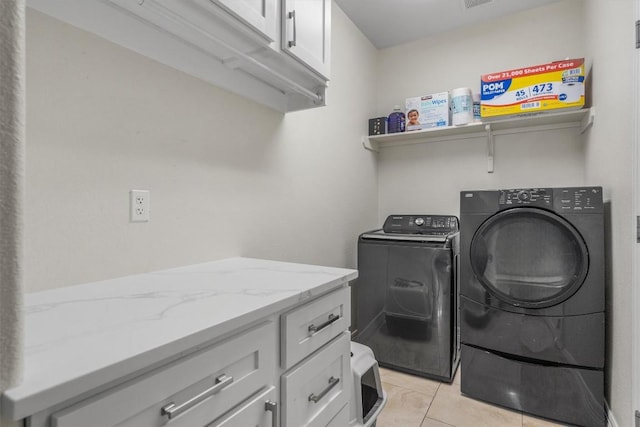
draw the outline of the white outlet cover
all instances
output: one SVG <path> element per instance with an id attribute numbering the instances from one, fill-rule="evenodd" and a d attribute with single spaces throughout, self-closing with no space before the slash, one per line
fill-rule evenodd
<path id="1" fill-rule="evenodd" d="M 150 219 L 150 190 L 130 190 L 130 222 L 148 222 Z"/>

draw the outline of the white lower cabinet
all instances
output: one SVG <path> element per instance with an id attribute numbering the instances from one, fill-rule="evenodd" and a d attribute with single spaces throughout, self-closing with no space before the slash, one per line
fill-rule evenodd
<path id="1" fill-rule="evenodd" d="M 286 370 L 323 346 L 348 328 L 350 323 L 350 309 L 349 288 L 344 288 L 305 304 L 290 311 L 281 316 L 281 366 Z"/>
<path id="2" fill-rule="evenodd" d="M 51 420 L 51 427 L 135 427 L 167 425 L 188 427 L 207 425 L 270 383 L 275 362 L 276 327 L 270 322 L 186 358 L 131 381 L 115 389 L 53 414 Z"/>
<path id="3" fill-rule="evenodd" d="M 100 393 L 79 395 L 65 404 L 35 414 L 27 420 L 25 425 L 31 427 L 264 427 L 344 427 L 348 425 L 350 390 L 350 337 L 348 325 L 350 303 L 348 288 L 342 288 L 303 303 L 294 303 L 274 315 L 240 329 L 230 337 L 193 352 L 156 369 L 148 371 Z"/>
<path id="4" fill-rule="evenodd" d="M 292 370 L 281 377 L 283 422 L 283 427 L 326 427 L 349 400 L 350 394 L 349 374 L 350 370 L 350 335 L 346 332 Z"/>
<path id="5" fill-rule="evenodd" d="M 207 427 L 274 427 L 278 426 L 278 419 L 277 388 L 271 387 L 234 410 L 220 419 L 206 426 Z"/>
<path id="6" fill-rule="evenodd" d="M 346 404 L 339 412 L 329 423 L 326 427 L 344 427 L 349 426 L 350 420 L 350 409 L 349 404 Z"/>

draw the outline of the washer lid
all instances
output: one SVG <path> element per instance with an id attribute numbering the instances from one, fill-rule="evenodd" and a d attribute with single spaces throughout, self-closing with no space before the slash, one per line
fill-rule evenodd
<path id="1" fill-rule="evenodd" d="M 454 233 L 428 234 L 408 234 L 390 233 L 386 233 L 381 229 L 363 233 L 360 237 L 364 239 L 402 241 L 425 242 L 444 243 L 448 241 Z"/>

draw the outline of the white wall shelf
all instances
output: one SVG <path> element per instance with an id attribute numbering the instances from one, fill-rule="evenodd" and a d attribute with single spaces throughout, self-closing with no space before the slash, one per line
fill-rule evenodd
<path id="1" fill-rule="evenodd" d="M 422 143 L 479 138 L 486 138 L 488 155 L 488 172 L 493 172 L 494 136 L 541 131 L 571 128 L 579 129 L 580 133 L 585 132 L 593 123 L 596 110 L 592 107 L 578 110 L 566 111 L 500 119 L 483 122 L 476 122 L 461 126 L 455 126 L 373 136 L 363 137 L 362 142 L 364 148 L 371 151 L 378 152 L 383 148 Z"/>

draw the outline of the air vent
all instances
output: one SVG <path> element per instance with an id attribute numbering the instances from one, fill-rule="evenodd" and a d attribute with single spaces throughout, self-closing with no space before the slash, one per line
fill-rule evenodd
<path id="1" fill-rule="evenodd" d="M 468 9 L 488 3 L 492 2 L 494 0 L 464 0 L 466 10 L 467 9 Z"/>

